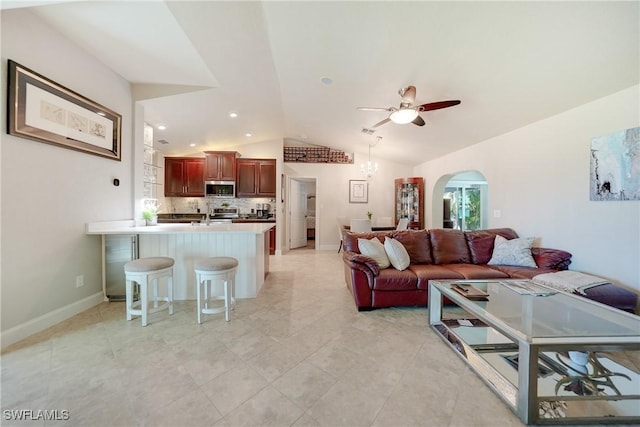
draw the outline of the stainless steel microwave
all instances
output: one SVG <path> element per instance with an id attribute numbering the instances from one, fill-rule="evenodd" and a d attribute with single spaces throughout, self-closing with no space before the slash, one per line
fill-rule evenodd
<path id="1" fill-rule="evenodd" d="M 223 198 L 235 198 L 235 181 L 205 181 L 205 192 L 206 196 L 209 196 Z"/>

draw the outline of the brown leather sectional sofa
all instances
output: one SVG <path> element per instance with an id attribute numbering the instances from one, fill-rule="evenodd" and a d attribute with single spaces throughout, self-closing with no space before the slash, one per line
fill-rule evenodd
<path id="1" fill-rule="evenodd" d="M 571 254 L 563 250 L 533 247 L 531 251 L 538 268 L 494 265 L 487 265 L 492 256 L 495 238 L 497 234 L 509 240 L 519 237 L 510 227 L 484 230 L 466 231 L 447 229 L 388 231 L 365 233 L 353 233 L 347 230 L 343 230 L 343 258 L 346 283 L 353 295 L 356 306 L 359 311 L 396 306 L 428 306 L 428 281 L 438 279 L 506 279 L 510 278 L 529 279 L 538 274 L 567 270 L 571 262 Z M 400 271 L 392 267 L 382 270 L 373 259 L 360 253 L 357 238 L 369 239 L 376 237 L 383 243 L 386 235 L 401 242 L 409 254 L 410 264 L 406 270 Z M 603 285 L 591 291 L 602 298 L 591 298 L 628 311 L 635 310 L 637 299 L 636 295 L 613 285 Z"/>

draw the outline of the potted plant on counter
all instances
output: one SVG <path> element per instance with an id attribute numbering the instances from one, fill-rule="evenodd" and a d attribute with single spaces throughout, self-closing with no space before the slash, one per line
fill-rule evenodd
<path id="1" fill-rule="evenodd" d="M 158 215 L 158 209 L 159 207 L 156 199 L 144 199 L 144 203 L 142 213 L 143 219 L 145 219 L 147 226 L 153 225 L 157 225 Z"/>
<path id="2" fill-rule="evenodd" d="M 157 225 L 157 208 L 155 207 L 147 207 L 142 211 L 142 215 L 146 222 L 147 227 L 148 226 L 153 225 Z"/>

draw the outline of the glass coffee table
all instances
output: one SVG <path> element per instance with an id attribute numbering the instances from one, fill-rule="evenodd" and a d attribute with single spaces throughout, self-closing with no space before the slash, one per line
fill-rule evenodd
<path id="1" fill-rule="evenodd" d="M 580 297 L 557 291 L 526 280 L 430 280 L 429 285 L 429 324 L 474 370 L 493 391 L 497 393 L 525 424 L 551 424 L 640 423 L 640 317 Z"/>

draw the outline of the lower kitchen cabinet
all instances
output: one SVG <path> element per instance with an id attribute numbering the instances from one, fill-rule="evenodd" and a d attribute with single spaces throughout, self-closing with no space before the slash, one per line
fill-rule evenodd
<path id="1" fill-rule="evenodd" d="M 269 230 L 269 254 L 271 255 L 275 255 L 276 247 L 276 228 L 275 226 Z"/>

